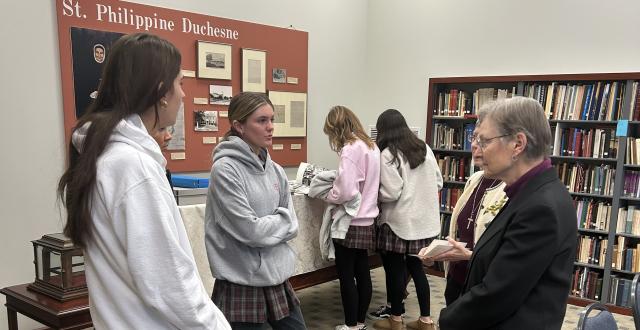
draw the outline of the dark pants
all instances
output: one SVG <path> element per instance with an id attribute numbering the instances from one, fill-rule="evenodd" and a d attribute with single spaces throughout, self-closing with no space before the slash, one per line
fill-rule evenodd
<path id="1" fill-rule="evenodd" d="M 419 258 L 400 253 L 385 251 L 381 255 L 383 260 L 383 264 L 387 281 L 387 293 L 388 299 L 391 304 L 391 314 L 400 316 L 404 313 L 404 307 L 402 302 L 406 286 L 406 271 L 408 271 L 415 284 L 417 297 L 419 303 L 421 316 L 430 316 L 430 294 L 429 285 L 420 260 Z"/>
<path id="2" fill-rule="evenodd" d="M 448 276 L 447 279 L 446 286 L 444 294 L 445 300 L 446 305 L 448 306 L 452 304 L 459 297 L 462 292 L 463 286 L 464 285 L 460 284 L 451 278 L 451 276 Z"/>
<path id="3" fill-rule="evenodd" d="M 275 321 L 268 321 L 268 324 L 238 322 L 233 322 L 230 324 L 232 329 L 236 330 L 260 330 L 269 329 L 268 326 L 269 324 L 273 330 L 303 330 L 307 329 L 304 320 L 299 304 L 294 306 L 290 306 L 290 312 L 289 316 L 279 320 Z"/>
<path id="4" fill-rule="evenodd" d="M 366 315 L 372 296 L 372 286 L 368 261 L 368 252 L 364 249 L 354 249 L 345 247 L 339 244 L 334 244 L 335 248 L 335 262 L 339 280 L 343 308 L 345 316 L 345 324 L 348 326 L 355 326 L 357 322 L 364 323 Z"/>

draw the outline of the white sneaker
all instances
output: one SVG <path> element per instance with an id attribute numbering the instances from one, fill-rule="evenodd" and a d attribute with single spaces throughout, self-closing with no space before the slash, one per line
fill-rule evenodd
<path id="1" fill-rule="evenodd" d="M 352 328 L 344 324 L 343 324 L 335 327 L 335 330 L 352 330 Z M 367 330 L 367 328 L 366 324 L 361 324 L 363 325 L 358 325 L 354 328 L 357 330 Z"/>

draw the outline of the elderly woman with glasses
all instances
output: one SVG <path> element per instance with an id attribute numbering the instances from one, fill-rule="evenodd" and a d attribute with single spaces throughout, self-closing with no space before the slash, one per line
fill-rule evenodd
<path id="1" fill-rule="evenodd" d="M 564 185 L 560 181 L 548 157 L 549 147 L 551 143 L 551 131 L 540 104 L 532 98 L 516 97 L 489 104 L 480 111 L 473 144 L 481 149 L 484 176 L 504 181 L 508 201 L 487 228 L 475 245 L 470 259 L 465 283 L 459 298 L 441 311 L 439 324 L 441 330 L 460 329 L 560 329 L 564 318 L 576 249 L 577 222 L 572 200 Z"/>
<path id="2" fill-rule="evenodd" d="M 456 248 L 431 258 L 421 257 L 423 263 L 430 265 L 436 261 L 444 261 L 446 269 L 446 286 L 444 294 L 446 306 L 451 304 L 461 295 L 466 278 L 468 262 L 472 254 L 473 247 L 508 199 L 504 191 L 505 183 L 499 179 L 487 177 L 482 170 L 472 174 L 466 182 L 463 192 L 458 199 L 452 213 L 449 227 L 448 240 Z M 472 165 L 483 168 L 482 151 L 492 140 L 479 139 L 479 135 L 473 134 L 468 137 L 472 147 Z M 421 250 L 420 256 L 425 255 L 426 247 Z M 459 244 L 465 242 L 466 245 Z"/>

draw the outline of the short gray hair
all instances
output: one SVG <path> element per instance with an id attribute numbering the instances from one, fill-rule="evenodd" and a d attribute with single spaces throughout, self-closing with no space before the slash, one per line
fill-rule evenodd
<path id="1" fill-rule="evenodd" d="M 488 120 L 493 123 L 502 135 L 508 134 L 513 135 L 520 133 L 524 133 L 527 139 L 527 144 L 524 151 L 524 155 L 530 159 L 535 159 L 541 157 L 546 157 L 550 154 L 551 136 L 551 131 L 549 123 L 539 102 L 532 98 L 522 97 L 515 97 L 501 100 L 484 105 L 479 111 L 477 125 L 481 124 L 484 120 Z"/>

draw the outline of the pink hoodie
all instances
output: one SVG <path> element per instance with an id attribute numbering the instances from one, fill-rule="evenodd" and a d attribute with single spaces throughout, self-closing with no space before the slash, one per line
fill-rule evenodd
<path id="1" fill-rule="evenodd" d="M 361 195 L 361 204 L 358 213 L 351 221 L 351 225 L 356 226 L 368 226 L 373 224 L 375 217 L 379 214 L 378 203 L 378 196 L 380 176 L 380 151 L 374 144 L 374 149 L 370 149 L 363 141 L 358 139 L 354 142 L 344 146 L 340 153 L 340 162 L 337 176 L 334 182 L 333 188 L 327 193 L 326 201 L 335 204 L 342 204 L 353 199 L 359 192 Z"/>

